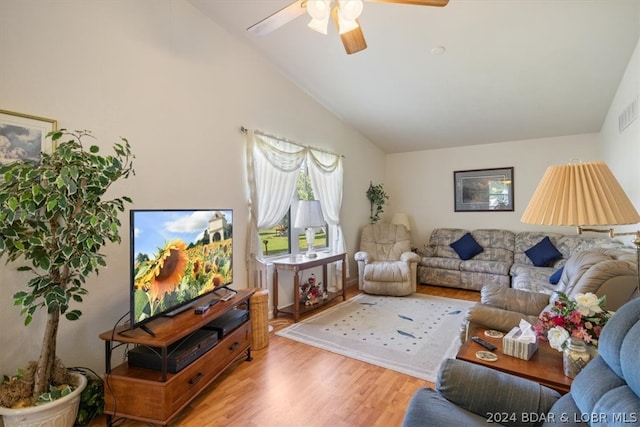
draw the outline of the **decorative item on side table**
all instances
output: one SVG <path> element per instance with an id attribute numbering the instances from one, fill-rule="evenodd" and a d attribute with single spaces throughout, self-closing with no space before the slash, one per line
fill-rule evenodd
<path id="1" fill-rule="evenodd" d="M 584 341 L 576 338 L 569 338 L 568 343 L 563 353 L 563 369 L 564 375 L 570 378 L 575 378 L 579 372 L 583 369 L 590 360 L 590 356 Z"/>
<path id="2" fill-rule="evenodd" d="M 300 290 L 299 292 L 300 298 L 300 302 L 306 306 L 318 304 L 321 300 L 327 299 L 328 295 L 324 290 L 321 282 L 317 282 L 314 274 L 312 274 L 308 281 L 300 286 Z"/>
<path id="3" fill-rule="evenodd" d="M 591 358 L 589 347 L 595 353 L 602 328 L 613 315 L 605 309 L 605 297 L 599 298 L 594 293 L 578 293 L 574 300 L 570 300 L 566 294 L 558 292 L 558 296 L 550 310 L 542 313 L 539 317 L 539 321 L 535 328 L 536 333 L 541 339 L 548 340 L 551 347 L 564 353 L 563 358 L 565 376 L 573 378 Z"/>
<path id="4" fill-rule="evenodd" d="M 305 228 L 305 233 L 307 245 L 307 250 L 304 255 L 308 258 L 316 258 L 317 255 L 314 249 L 315 232 L 314 228 L 321 227 L 325 224 L 320 203 L 318 200 L 299 200 L 294 226 L 296 228 Z"/>

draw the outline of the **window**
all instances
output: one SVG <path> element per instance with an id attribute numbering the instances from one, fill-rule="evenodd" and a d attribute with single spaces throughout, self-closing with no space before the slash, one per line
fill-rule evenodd
<path id="1" fill-rule="evenodd" d="M 269 257 L 303 252 L 307 249 L 307 245 L 304 230 L 293 229 L 289 226 L 295 222 L 295 209 L 298 200 L 314 200 L 315 198 L 306 169 L 303 165 L 297 181 L 297 191 L 286 213 L 275 227 L 267 229 L 260 229 L 259 231 L 263 254 L 265 257 Z M 328 247 L 327 231 L 329 227 L 325 226 L 316 231 L 314 242 L 314 248 L 319 249 Z"/>

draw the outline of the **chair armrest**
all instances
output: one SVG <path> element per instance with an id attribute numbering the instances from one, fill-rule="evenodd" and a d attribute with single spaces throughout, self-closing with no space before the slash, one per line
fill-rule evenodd
<path id="1" fill-rule="evenodd" d="M 518 289 L 508 288 L 496 285 L 485 285 L 481 290 L 481 303 L 505 310 L 517 312 L 526 315 L 533 315 L 538 316 L 546 307 L 549 303 L 550 296 L 546 294 Z"/>
<path id="2" fill-rule="evenodd" d="M 365 263 L 368 263 L 372 261 L 372 259 L 370 255 L 366 252 L 362 251 L 359 251 L 355 253 L 354 257 L 355 261 L 361 261 Z"/>
<path id="3" fill-rule="evenodd" d="M 417 248 L 417 254 L 422 257 L 430 257 L 434 256 L 435 252 L 434 248 L 431 247 L 431 246 L 425 245 L 421 248 Z"/>
<path id="4" fill-rule="evenodd" d="M 404 262 L 413 262 L 417 263 L 421 261 L 421 257 L 417 254 L 413 252 L 405 252 L 401 254 L 400 260 Z"/>
<path id="5" fill-rule="evenodd" d="M 438 373 L 436 389 L 443 397 L 466 410 L 489 419 L 494 418 L 490 421 L 508 425 L 538 425 L 540 417 L 533 422 L 531 414 L 546 414 L 560 397 L 559 393 L 532 381 L 517 377 L 479 365 L 455 359 L 446 359 L 442 364 Z"/>
<path id="6" fill-rule="evenodd" d="M 521 313 L 513 311 L 505 310 L 491 306 L 478 303 L 468 309 L 463 325 L 466 324 L 467 330 L 462 334 L 461 339 L 466 340 L 468 334 L 477 327 L 482 327 L 488 329 L 493 329 L 505 332 L 509 331 L 514 327 L 518 326 L 522 318 L 534 326 L 538 321 L 537 315 L 525 315 Z"/>

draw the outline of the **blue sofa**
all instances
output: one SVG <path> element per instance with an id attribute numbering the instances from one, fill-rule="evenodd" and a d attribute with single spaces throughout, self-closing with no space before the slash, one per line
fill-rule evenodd
<path id="1" fill-rule="evenodd" d="M 599 344 L 599 356 L 590 362 L 575 378 L 568 394 L 561 396 L 555 391 L 528 380 L 520 378 L 479 365 L 452 359 L 445 360 L 439 371 L 435 390 L 425 388 L 417 391 L 410 402 L 403 423 L 403 427 L 431 426 L 485 426 L 489 423 L 509 426 L 568 425 L 609 425 L 640 426 L 640 366 L 637 359 L 640 352 L 640 299 L 636 298 L 621 307 L 603 329 Z"/>

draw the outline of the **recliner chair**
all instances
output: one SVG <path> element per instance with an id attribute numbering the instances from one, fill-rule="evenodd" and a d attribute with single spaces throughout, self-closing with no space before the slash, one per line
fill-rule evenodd
<path id="1" fill-rule="evenodd" d="M 591 249 L 573 254 L 567 261 L 556 289 L 572 298 L 578 293 L 593 293 L 600 297 L 606 295 L 606 306 L 608 310 L 614 311 L 637 295 L 638 279 L 636 265 L 636 255 L 632 249 Z M 547 310 L 547 306 L 555 300 L 554 295 L 490 285 L 486 285 L 481 290 L 481 301 L 469 309 L 461 327 L 461 341 L 465 341 L 470 331 L 479 326 L 508 332 L 523 319 L 531 324 L 535 324 L 541 312 Z"/>
<path id="2" fill-rule="evenodd" d="M 407 296 L 416 291 L 417 281 L 417 265 L 421 257 L 411 251 L 409 233 L 404 225 L 386 224 L 367 224 L 362 230 L 360 244 L 360 250 L 354 256 L 358 266 L 358 277 L 359 289 L 370 294 L 396 296 Z"/>
<path id="3" fill-rule="evenodd" d="M 640 426 L 640 371 L 637 360 L 640 349 L 640 299 L 636 298 L 621 307 L 604 327 L 599 342 L 599 356 L 592 360 L 574 379 L 569 393 L 561 397 L 557 392 L 532 381 L 514 376 L 483 366 L 455 359 L 448 359 L 443 362 L 439 371 L 435 390 L 423 388 L 417 391 L 410 402 L 403 423 L 403 427 L 431 426 L 485 426 L 489 423 L 512 426 L 558 425 L 566 426 L 578 424 Z"/>

